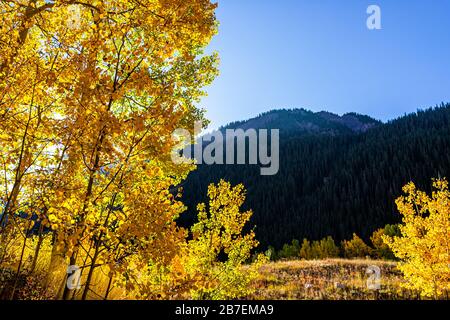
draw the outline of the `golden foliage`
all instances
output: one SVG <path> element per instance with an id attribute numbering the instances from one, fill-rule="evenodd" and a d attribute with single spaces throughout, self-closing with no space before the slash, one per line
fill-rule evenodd
<path id="1" fill-rule="evenodd" d="M 79 265 L 82 269 L 83 288 L 75 292 L 75 298 L 85 299 L 93 294 L 92 281 L 101 271 L 116 286 L 124 287 L 130 294 L 146 298 L 164 297 L 167 292 L 179 286 L 178 278 L 169 276 L 178 269 L 180 251 L 188 254 L 203 247 L 199 238 L 189 245 L 185 242 L 187 233 L 174 222 L 184 209 L 173 191 L 194 167 L 190 164 L 174 165 L 170 156 L 176 142 L 170 138 L 175 128 L 193 128 L 195 120 L 203 120 L 203 112 L 196 105 L 205 94 L 204 89 L 217 75 L 217 54 L 205 55 L 203 50 L 217 30 L 215 11 L 217 5 L 208 0 L 114 0 L 108 1 L 88 0 L 81 2 L 69 0 L 16 0 L 0 2 L 0 166 L 2 181 L 0 192 L 0 241 L 2 252 L 17 252 L 6 248 L 9 240 L 17 241 L 22 234 L 25 243 L 34 233 L 33 224 L 49 229 L 53 235 L 53 247 L 49 273 L 60 298 L 68 299 L 74 294 L 65 287 L 64 265 Z M 229 202 L 230 208 L 220 216 L 220 223 L 227 228 L 218 245 L 228 252 L 230 261 L 226 268 L 235 267 L 247 257 L 248 252 L 238 253 L 241 246 L 254 248 L 255 242 L 252 234 L 234 240 L 243 222 L 247 221 L 250 213 L 239 214 Z M 152 296 L 144 290 L 147 284 L 159 286 L 159 296 Z M 22 249 L 19 254 L 16 280 L 24 270 Z M 215 226 L 205 222 L 205 232 L 214 233 Z M 14 279 L 12 297 L 18 284 Z M 241 196 L 234 196 L 233 201 L 241 201 Z M 35 253 L 36 258 L 42 254 L 38 248 Z M 166 280 L 162 281 L 162 274 L 167 274 Z M 108 293 L 95 293 L 101 297 Z"/>
<path id="2" fill-rule="evenodd" d="M 122 286 L 129 290 L 128 296 L 143 299 L 181 299 L 185 298 L 204 299 L 227 299 L 238 298 L 251 292 L 250 283 L 257 277 L 259 266 L 267 260 L 261 254 L 253 263 L 245 265 L 246 262 L 250 262 L 251 252 L 258 244 L 254 237 L 254 233 L 242 234 L 245 225 L 251 217 L 252 211 L 241 212 L 240 208 L 246 198 L 242 184 L 232 187 L 228 182 L 220 181 L 217 185 L 211 184 L 208 189 L 209 202 L 207 211 L 205 204 L 199 204 L 198 222 L 191 229 L 190 240 L 181 243 L 174 253 L 171 260 L 164 263 L 158 258 L 165 257 L 161 253 L 153 257 L 135 256 L 127 268 L 122 270 L 122 276 L 117 275 Z"/>
<path id="3" fill-rule="evenodd" d="M 222 299 L 237 298 L 251 292 L 250 283 L 255 279 L 259 267 L 266 259 L 263 255 L 259 255 L 254 263 L 243 268 L 241 266 L 250 259 L 252 250 L 257 247 L 258 243 L 255 239 L 253 230 L 246 234 L 242 234 L 245 225 L 252 215 L 251 211 L 241 212 L 240 208 L 244 202 L 245 196 L 243 185 L 232 186 L 227 182 L 221 180 L 217 185 L 211 184 L 208 189 L 209 204 L 198 204 L 198 221 L 191 229 L 193 239 L 188 242 L 187 249 L 187 259 L 185 263 L 185 268 L 201 277 L 202 284 L 193 293 L 194 297 L 205 299 Z"/>
<path id="4" fill-rule="evenodd" d="M 342 249 L 346 258 L 354 258 L 370 256 L 372 249 L 367 245 L 364 242 L 359 236 L 354 233 L 352 239 L 350 240 L 344 240 L 342 243 Z"/>
<path id="5" fill-rule="evenodd" d="M 407 184 L 403 189 L 405 195 L 398 198 L 396 202 L 398 209 L 402 216 L 403 223 L 400 227 L 401 236 L 388 237 L 384 236 L 385 241 L 402 262 L 399 266 L 407 281 L 406 286 L 412 288 L 420 290 L 422 295 L 437 298 L 450 290 L 450 194 L 447 180 L 438 179 L 433 182 L 434 190 L 430 196 L 424 192 L 417 189 L 413 183 Z"/>
<path id="6" fill-rule="evenodd" d="M 400 231 L 398 225 L 389 225 L 389 224 L 382 228 L 374 231 L 370 239 L 373 245 L 374 251 L 373 249 L 374 255 L 378 258 L 383 259 L 394 260 L 395 257 L 392 251 L 389 247 L 384 241 L 384 236 L 400 236 Z"/>
<path id="7" fill-rule="evenodd" d="M 307 260 L 321 259 L 337 257 L 339 256 L 339 249 L 332 238 L 330 236 L 318 241 L 313 241 L 312 244 L 309 240 L 305 239 L 303 241 L 299 252 L 300 258 Z"/>

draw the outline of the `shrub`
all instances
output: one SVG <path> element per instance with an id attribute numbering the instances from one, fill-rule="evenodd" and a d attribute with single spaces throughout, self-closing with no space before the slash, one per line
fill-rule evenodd
<path id="1" fill-rule="evenodd" d="M 344 255 L 347 258 L 353 258 L 364 257 L 368 256 L 372 253 L 372 249 L 367 245 L 365 244 L 363 240 L 354 233 L 352 239 L 350 240 L 344 240 L 342 243 L 342 247 Z"/>

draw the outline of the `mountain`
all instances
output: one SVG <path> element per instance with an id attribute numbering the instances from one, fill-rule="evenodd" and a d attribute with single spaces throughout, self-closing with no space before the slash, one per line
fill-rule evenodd
<path id="1" fill-rule="evenodd" d="M 288 134 L 304 134 L 311 133 L 338 134 L 364 132 L 371 128 L 381 124 L 381 122 L 367 116 L 354 113 L 349 113 L 342 116 L 323 111 L 315 113 L 304 109 L 284 109 L 269 111 L 249 120 L 231 123 L 226 126 L 218 130 L 231 129 L 280 129 L 281 133 Z"/>
<path id="2" fill-rule="evenodd" d="M 246 121 L 236 122 L 222 128 L 280 128 L 280 170 L 276 176 L 261 176 L 258 165 L 199 165 L 197 170 L 191 173 L 183 186 L 183 200 L 188 209 L 179 220 L 185 225 L 194 222 L 196 204 L 206 201 L 206 192 L 208 184 L 224 179 L 234 183 L 243 183 L 247 190 L 247 199 L 244 209 L 252 209 L 254 213 L 250 225 L 256 225 L 255 233 L 263 249 L 269 245 L 280 247 L 293 239 L 307 239 L 314 240 L 330 235 L 336 240 L 349 239 L 354 231 L 367 240 L 374 230 L 389 223 L 398 223 L 400 218 L 395 206 L 395 199 L 401 194 L 403 185 L 412 180 L 422 189 L 430 190 L 431 178 L 450 176 L 450 103 L 418 112 L 384 123 L 363 115 L 352 113 L 340 116 L 325 112 L 315 113 L 301 109 L 272 111 Z"/>

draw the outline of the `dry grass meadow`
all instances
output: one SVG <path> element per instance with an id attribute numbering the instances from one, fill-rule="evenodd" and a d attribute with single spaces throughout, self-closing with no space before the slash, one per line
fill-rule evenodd
<path id="1" fill-rule="evenodd" d="M 273 262 L 262 267 L 260 277 L 254 284 L 256 291 L 248 299 L 300 300 L 304 299 L 311 300 L 411 300 L 420 299 L 420 295 L 416 292 L 402 288 L 403 279 L 401 273 L 397 270 L 395 262 L 363 259 L 354 260 L 338 259 L 326 259 L 328 260 L 306 261 L 302 260 Z M 369 266 L 378 266 L 381 270 L 381 285 L 379 290 L 370 290 L 367 285 L 370 274 L 366 273 Z"/>

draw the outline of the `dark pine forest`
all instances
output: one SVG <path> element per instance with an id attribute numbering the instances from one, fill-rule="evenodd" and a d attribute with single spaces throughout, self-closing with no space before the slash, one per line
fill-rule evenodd
<path id="1" fill-rule="evenodd" d="M 243 183 L 247 190 L 246 210 L 251 208 L 254 213 L 251 221 L 262 249 L 272 245 L 278 248 L 294 239 L 304 239 L 317 240 L 329 235 L 338 241 L 350 238 L 354 232 L 367 240 L 374 230 L 387 224 L 398 223 L 400 218 L 395 205 L 395 200 L 402 192 L 402 187 L 411 180 L 422 189 L 430 190 L 431 178 L 450 177 L 450 153 L 442 150 L 450 150 L 450 103 L 441 106 L 407 115 L 383 124 L 367 116 L 352 113 L 340 116 L 325 112 L 314 113 L 303 109 L 277 110 L 266 113 L 250 120 L 233 123 L 223 128 L 257 128 L 280 128 L 280 170 L 276 176 L 261 176 L 259 166 L 253 165 L 199 165 L 197 170 L 191 173 L 183 187 L 183 200 L 189 208 L 180 219 L 185 224 L 193 223 L 195 215 L 195 204 L 206 201 L 207 185 L 222 178 L 234 183 Z"/>

